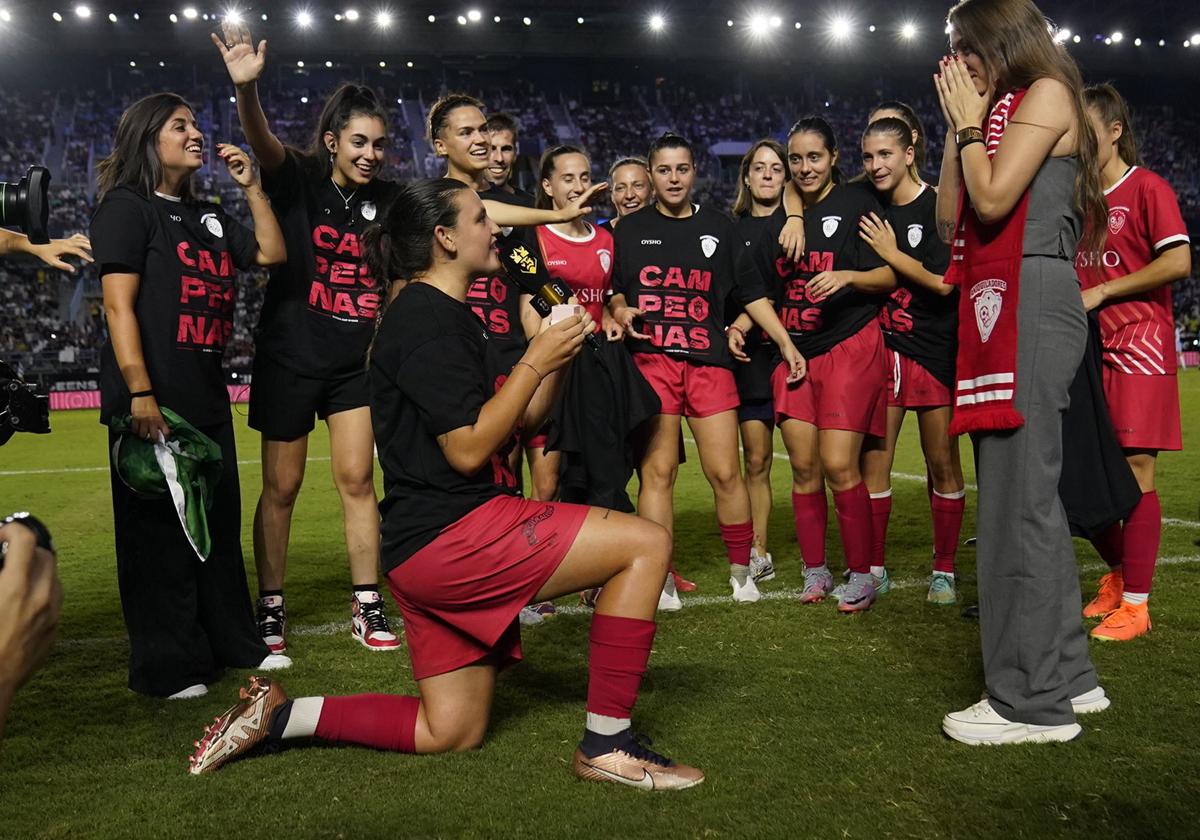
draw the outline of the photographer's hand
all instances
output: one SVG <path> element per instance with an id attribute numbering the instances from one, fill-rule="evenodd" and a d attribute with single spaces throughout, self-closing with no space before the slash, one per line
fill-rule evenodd
<path id="1" fill-rule="evenodd" d="M 0 736 L 2 736 L 8 709 L 13 695 L 46 659 L 54 642 L 63 590 L 56 574 L 56 560 L 54 554 L 37 546 L 34 532 L 18 522 L 0 526 L 0 543 L 6 543 L 5 560 L 0 572 Z"/>
<path id="2" fill-rule="evenodd" d="M 25 235 L 6 230 L 0 229 L 0 255 L 23 253 L 33 255 L 50 267 L 75 274 L 76 269 L 62 258 L 69 256 L 77 257 L 88 263 L 93 262 L 90 241 L 84 234 L 77 234 L 65 239 L 55 239 L 44 245 L 33 245 Z"/>

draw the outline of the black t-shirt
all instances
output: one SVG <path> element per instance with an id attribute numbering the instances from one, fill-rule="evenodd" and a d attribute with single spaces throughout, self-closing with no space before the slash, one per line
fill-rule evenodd
<path id="1" fill-rule="evenodd" d="M 504 271 L 495 275 L 476 278 L 468 288 L 466 302 L 487 328 L 490 339 L 487 346 L 486 361 L 487 372 L 495 390 L 499 390 L 512 367 L 525 351 L 527 342 L 521 318 L 521 290 Z M 532 199 L 526 194 L 514 194 L 493 188 L 478 193 L 481 199 L 532 208 Z M 502 228 L 508 241 L 529 241 L 523 229 Z"/>
<path id="2" fill-rule="evenodd" d="M 734 362 L 733 369 L 740 399 L 744 402 L 765 400 L 772 398 L 771 375 L 777 363 L 776 347 L 756 324 L 747 329 L 744 347 L 744 351 L 750 358 L 749 362 Z M 766 234 L 771 216 L 753 216 L 748 213 L 737 218 L 735 224 L 739 241 L 747 254 L 755 254 L 760 247 L 760 237 Z M 741 310 L 740 305 L 728 313 L 728 322 L 732 323 Z"/>
<path id="3" fill-rule="evenodd" d="M 740 306 L 765 296 L 766 290 L 752 258 L 745 252 L 732 219 L 717 211 L 695 205 L 692 215 L 678 219 L 664 215 L 652 204 L 626 217 L 614 231 L 613 293 L 624 295 L 626 304 L 644 311 L 644 323 L 639 331 L 651 335 L 651 341 L 629 339 L 632 352 L 661 353 L 694 363 L 732 367 L 725 336 L 725 301 L 732 295 Z"/>
<path id="4" fill-rule="evenodd" d="M 531 208 L 535 206 L 535 200 L 533 195 L 517 188 L 512 192 L 498 187 L 492 186 L 487 189 L 478 193 L 481 199 L 497 201 Z"/>
<path id="5" fill-rule="evenodd" d="M 821 272 L 837 270 L 868 271 L 886 264 L 859 235 L 859 219 L 871 211 L 882 215 L 882 209 L 869 189 L 847 184 L 836 185 L 822 201 L 805 209 L 805 255 L 798 264 L 783 257 L 777 240 L 787 218 L 782 206 L 772 215 L 760 241 L 758 259 L 764 276 L 771 278 L 772 294 L 780 319 L 800 352 L 808 358 L 822 354 L 858 332 L 878 314 L 886 296 L 869 294 L 848 286 L 819 301 L 811 301 L 806 293 L 807 282 Z"/>
<path id="6" fill-rule="evenodd" d="M 197 426 L 226 422 L 230 419 L 229 400 L 220 360 L 233 329 L 236 270 L 252 267 L 258 245 L 252 232 L 227 215 L 220 206 L 206 203 L 185 203 L 156 195 L 149 199 L 124 186 L 106 194 L 91 220 L 90 233 L 95 261 L 102 279 L 108 273 L 131 273 L 141 276 L 134 308 L 138 323 L 143 355 L 157 402 Z M 107 424 L 112 417 L 130 413 L 130 396 L 109 339 L 101 351 L 101 422 Z"/>
<path id="7" fill-rule="evenodd" d="M 899 285 L 891 294 L 879 316 L 887 347 L 917 361 L 946 386 L 953 386 L 957 342 L 958 304 L 957 290 L 946 296 L 940 296 L 925 288 L 909 281 L 897 272 Z M 895 232 L 900 250 L 920 263 L 933 274 L 943 275 L 949 266 L 950 250 L 936 232 L 936 192 L 925 186 L 915 200 L 905 205 L 890 205 L 884 211 Z"/>
<path id="8" fill-rule="evenodd" d="M 362 260 L 361 238 L 367 227 L 382 216 L 398 185 L 378 178 L 364 185 L 339 190 L 329 176 L 313 174 L 295 151 L 289 149 L 280 170 L 263 176 L 263 182 L 281 226 L 287 247 L 287 262 L 272 269 L 256 333 L 256 351 L 305 376 L 332 380 L 362 371 L 380 303 L 380 288 Z"/>
<path id="9" fill-rule="evenodd" d="M 388 307 L 373 345 L 369 370 L 371 417 L 384 478 L 384 498 L 380 504 L 383 571 L 390 571 L 433 540 L 439 532 L 491 498 L 516 491 L 506 478 L 507 466 L 496 453 L 480 472 L 467 477 L 450 466 L 436 438 L 441 435 L 475 422 L 483 404 L 494 395 L 485 370 L 485 353 L 489 337 L 469 307 L 428 284 L 417 282 L 406 287 Z"/>

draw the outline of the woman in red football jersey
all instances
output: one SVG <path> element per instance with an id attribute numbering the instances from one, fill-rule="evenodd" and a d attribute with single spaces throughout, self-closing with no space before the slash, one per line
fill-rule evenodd
<path id="1" fill-rule="evenodd" d="M 1085 308 L 1098 314 L 1103 346 L 1103 386 L 1114 429 L 1143 495 L 1126 520 L 1116 523 L 1094 541 L 1097 548 L 1112 570 L 1101 578 L 1098 595 L 1083 609 L 1086 617 L 1104 617 L 1090 635 L 1103 640 L 1129 640 L 1151 629 L 1148 601 L 1161 534 L 1161 508 L 1154 481 L 1157 453 L 1182 449 L 1173 316 L 1170 284 L 1191 274 L 1190 240 L 1174 192 L 1163 178 L 1142 167 L 1129 110 L 1120 93 L 1108 83 L 1085 89 L 1088 114 L 1099 138 L 1099 164 L 1109 212 L 1107 239 L 1102 253 L 1080 253 L 1077 260 Z"/>

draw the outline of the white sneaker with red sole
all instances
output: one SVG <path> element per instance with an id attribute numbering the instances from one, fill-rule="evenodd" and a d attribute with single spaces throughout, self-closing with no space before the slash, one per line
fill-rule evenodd
<path id="1" fill-rule="evenodd" d="M 352 597 L 352 636 L 371 651 L 388 651 L 400 649 L 401 645 L 399 637 L 392 632 L 384 610 L 384 601 L 378 592 L 364 591 L 355 593 Z"/>

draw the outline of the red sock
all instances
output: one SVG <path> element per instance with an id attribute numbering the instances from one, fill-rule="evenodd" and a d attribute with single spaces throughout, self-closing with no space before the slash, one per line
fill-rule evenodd
<path id="1" fill-rule="evenodd" d="M 871 565 L 878 566 L 885 566 L 886 542 L 887 533 L 892 507 L 892 492 L 889 488 L 884 494 L 870 494 L 872 532 Z"/>
<path id="2" fill-rule="evenodd" d="M 870 497 L 865 484 L 861 482 L 848 490 L 833 492 L 834 503 L 847 565 L 853 573 L 869 573 L 871 564 L 872 526 Z"/>
<path id="3" fill-rule="evenodd" d="M 723 525 L 718 523 L 722 539 L 725 545 L 728 558 L 731 565 L 749 566 L 750 552 L 754 535 L 752 520 L 744 523 L 729 525 Z"/>
<path id="4" fill-rule="evenodd" d="M 335 742 L 357 744 L 383 750 L 415 753 L 415 729 L 420 702 L 418 697 L 382 694 L 364 694 L 348 696 L 325 696 L 315 734 L 318 739 Z"/>
<path id="5" fill-rule="evenodd" d="M 589 673 L 587 703 L 587 712 L 622 719 L 630 718 L 647 665 L 656 629 L 655 621 L 613 616 L 597 613 L 593 617 L 589 639 Z"/>
<path id="6" fill-rule="evenodd" d="M 1124 551 L 1123 544 L 1124 540 L 1122 524 L 1119 520 L 1097 536 L 1092 539 L 1092 544 L 1110 569 L 1121 569 Z"/>
<path id="7" fill-rule="evenodd" d="M 1140 500 L 1124 523 L 1123 536 L 1123 572 L 1125 592 L 1143 594 L 1150 592 L 1161 535 L 1161 506 L 1155 490 L 1143 494 Z"/>
<path id="8" fill-rule="evenodd" d="M 814 493 L 792 493 L 792 501 L 797 542 L 805 567 L 817 567 L 826 565 L 825 544 L 828 514 L 828 504 L 825 490 Z"/>
<path id="9" fill-rule="evenodd" d="M 948 497 L 934 491 L 931 497 L 931 504 L 933 524 L 934 560 L 933 566 L 934 571 L 953 574 L 955 569 L 955 561 L 965 507 L 965 491 L 955 497 Z"/>

